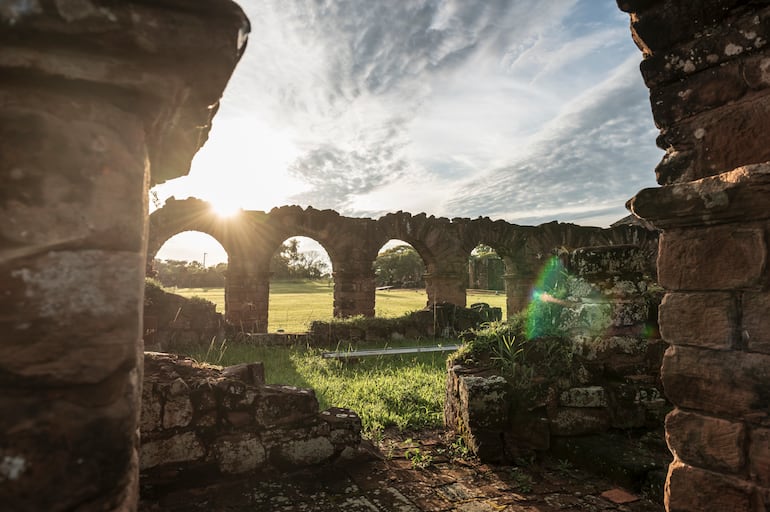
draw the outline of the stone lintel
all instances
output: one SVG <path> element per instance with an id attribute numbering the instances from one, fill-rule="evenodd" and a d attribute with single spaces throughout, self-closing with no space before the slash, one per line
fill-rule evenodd
<path id="1" fill-rule="evenodd" d="M 770 215 L 767 205 L 770 200 L 770 162 L 740 167 L 724 173 L 689 182 L 644 189 L 628 202 L 628 206 L 634 214 L 652 223 L 659 229 L 732 223 L 768 219 Z"/>

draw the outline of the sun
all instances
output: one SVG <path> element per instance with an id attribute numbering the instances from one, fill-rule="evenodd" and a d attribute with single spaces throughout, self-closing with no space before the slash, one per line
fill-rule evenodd
<path id="1" fill-rule="evenodd" d="M 232 201 L 224 200 L 209 201 L 211 206 L 212 211 L 218 216 L 224 218 L 229 218 L 238 214 L 243 210 L 240 206 Z"/>

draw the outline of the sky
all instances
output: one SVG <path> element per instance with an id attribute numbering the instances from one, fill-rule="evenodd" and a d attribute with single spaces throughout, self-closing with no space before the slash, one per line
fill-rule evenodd
<path id="1" fill-rule="evenodd" d="M 638 70 L 642 55 L 631 39 L 628 16 L 611 0 L 240 0 L 253 26 L 246 51 L 225 91 L 207 143 L 194 158 L 190 174 L 154 188 L 161 205 L 168 196 L 203 198 L 223 210 L 238 208 L 266 211 L 285 204 L 330 208 L 350 217 L 376 217 L 399 210 L 448 217 L 489 217 L 532 226 L 553 220 L 605 227 L 628 214 L 623 203 L 642 188 L 655 186 L 653 169 L 664 153 L 655 146 L 656 131 L 650 111 L 649 97 Z M 207 265 L 226 260 L 223 250 L 207 236 L 187 234 L 171 239 L 158 254 L 160 258 L 197 259 L 207 252 Z"/>

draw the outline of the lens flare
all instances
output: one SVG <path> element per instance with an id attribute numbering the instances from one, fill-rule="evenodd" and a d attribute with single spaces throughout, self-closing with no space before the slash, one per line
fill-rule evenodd
<path id="1" fill-rule="evenodd" d="M 527 336 L 530 339 L 557 333 L 559 329 L 559 322 L 562 309 L 571 305 L 568 301 L 562 300 L 566 293 L 566 270 L 558 257 L 554 256 L 547 260 L 534 285 L 531 295 L 531 299 L 527 309 L 527 320 L 526 324 Z"/>

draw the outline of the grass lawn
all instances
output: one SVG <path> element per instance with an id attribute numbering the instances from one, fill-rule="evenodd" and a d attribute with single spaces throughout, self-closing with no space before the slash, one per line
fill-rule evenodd
<path id="1" fill-rule="evenodd" d="M 366 434 L 374 437 L 383 428 L 394 425 L 403 430 L 438 426 L 442 425 L 447 352 L 366 357 L 354 362 L 344 362 L 321 358 L 321 351 L 305 347 L 261 347 L 246 343 L 226 342 L 223 347 L 202 347 L 190 354 L 197 360 L 227 366 L 243 362 L 262 361 L 265 366 L 267 382 L 315 389 L 321 407 L 338 406 L 353 409 L 361 416 Z M 333 285 L 325 281 L 308 281 L 294 282 L 279 281 L 271 283 L 269 330 L 304 331 L 312 320 L 327 320 L 332 318 Z M 427 301 L 425 290 L 391 289 L 376 292 L 376 316 L 392 317 L 423 308 Z M 223 312 L 225 291 L 221 288 L 169 290 L 184 296 L 199 296 L 217 304 L 217 310 Z M 475 290 L 468 293 L 467 303 L 483 302 L 505 309 L 505 294 Z M 397 345 L 412 346 L 418 342 L 403 340 Z M 355 348 L 373 348 L 373 345 L 360 344 Z"/>
<path id="2" fill-rule="evenodd" d="M 219 347 L 203 347 L 189 354 L 197 360 L 227 366 L 243 362 L 262 361 L 265 366 L 267 383 L 284 384 L 315 389 L 321 409 L 333 406 L 348 407 L 360 414 L 366 435 L 374 436 L 386 426 L 395 426 L 402 430 L 441 426 L 443 419 L 443 407 L 446 370 L 446 353 L 430 353 L 365 357 L 353 363 L 321 358 L 321 350 L 303 347 L 264 347 L 241 343 L 232 343 Z M 373 348 L 360 344 L 358 348 Z"/>
<path id="3" fill-rule="evenodd" d="M 273 332 L 279 329 L 289 332 L 304 332 L 312 320 L 328 320 L 332 318 L 333 304 L 333 283 L 325 281 L 273 281 L 271 285 L 268 332 Z M 375 314 L 381 317 L 395 317 L 411 311 L 422 309 L 427 304 L 427 296 L 424 289 L 391 289 L 376 291 Z M 187 297 L 198 296 L 217 304 L 217 312 L 224 312 L 224 288 L 179 288 L 167 290 Z M 505 294 L 481 290 L 469 290 L 467 294 L 467 303 L 485 302 L 494 307 L 501 307 L 505 313 Z"/>

